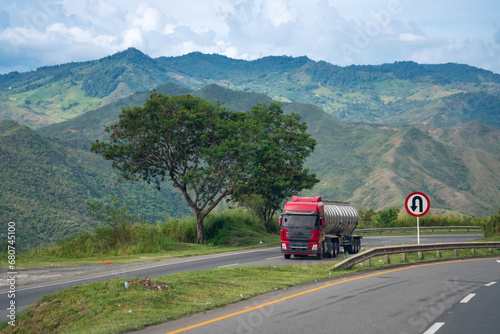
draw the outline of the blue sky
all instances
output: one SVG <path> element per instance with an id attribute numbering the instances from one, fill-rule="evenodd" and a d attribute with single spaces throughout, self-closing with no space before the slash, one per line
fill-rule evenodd
<path id="1" fill-rule="evenodd" d="M 496 0 L 292 0 L 215 0 L 147 0 L 141 1 L 119 0 L 17 0 L 13 2 L 3 1 L 0 5 L 0 73 L 7 73 L 15 70 L 21 72 L 33 70 L 41 66 L 96 59 L 121 51 L 129 47 L 135 47 L 152 57 L 181 55 L 194 51 L 222 54 L 234 58 L 251 60 L 269 55 L 307 56 L 315 60 L 324 60 L 340 66 L 355 64 L 379 64 L 407 60 L 423 63 L 463 63 L 500 73 L 500 1 Z"/>

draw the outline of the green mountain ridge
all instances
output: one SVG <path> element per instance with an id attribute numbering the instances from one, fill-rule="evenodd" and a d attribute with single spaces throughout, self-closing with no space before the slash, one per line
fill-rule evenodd
<path id="1" fill-rule="evenodd" d="M 313 103 L 340 120 L 351 122 L 358 122 L 402 124 L 423 124 L 441 126 L 458 126 L 474 119 L 497 127 L 500 123 L 500 115 L 498 109 L 498 94 L 500 90 L 500 75 L 492 72 L 465 65 L 451 63 L 431 65 L 404 61 L 391 64 L 340 67 L 323 61 L 314 61 L 306 57 L 271 56 L 251 61 L 235 59 L 215 54 L 209 55 L 196 52 L 182 56 L 152 58 L 133 48 L 123 51 L 98 60 L 43 67 L 31 72 L 21 73 L 14 72 L 0 76 L 0 119 L 11 119 L 34 128 L 67 120 L 135 93 L 152 89 L 164 83 L 173 83 L 194 90 L 213 84 L 237 90 L 264 94 L 277 101 L 290 102 Z M 461 105 L 458 111 L 454 108 L 457 104 Z"/>

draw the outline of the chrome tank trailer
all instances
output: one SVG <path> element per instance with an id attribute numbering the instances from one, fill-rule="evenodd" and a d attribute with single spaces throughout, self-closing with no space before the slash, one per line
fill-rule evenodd
<path id="1" fill-rule="evenodd" d="M 324 215 L 325 221 L 324 226 L 326 234 L 343 235 L 352 235 L 354 230 L 358 224 L 359 218 L 358 211 L 348 203 L 343 202 L 327 201 L 323 201 L 324 207 Z"/>

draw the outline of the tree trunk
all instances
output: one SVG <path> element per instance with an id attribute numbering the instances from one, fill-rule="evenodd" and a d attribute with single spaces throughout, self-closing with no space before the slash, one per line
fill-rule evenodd
<path id="1" fill-rule="evenodd" d="M 200 214 L 196 216 L 197 232 L 197 244 L 203 244 L 204 242 L 204 230 L 203 219 Z"/>

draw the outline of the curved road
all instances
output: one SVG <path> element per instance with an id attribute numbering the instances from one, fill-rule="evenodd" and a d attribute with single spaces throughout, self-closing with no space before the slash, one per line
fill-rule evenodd
<path id="1" fill-rule="evenodd" d="M 500 258 L 489 258 L 442 262 L 402 267 L 388 270 L 367 272 L 354 276 L 323 281 L 260 296 L 219 309 L 160 325 L 149 327 L 136 333 L 146 334 L 167 333 L 288 333 L 414 333 L 437 334 L 452 333 L 457 334 L 466 333 L 497 334 L 500 327 L 500 314 L 498 301 L 500 296 Z"/>
<path id="2" fill-rule="evenodd" d="M 49 282 L 41 282 L 37 284 L 25 285 L 18 281 L 16 288 L 16 309 L 18 313 L 45 295 L 70 286 L 97 281 L 107 280 L 113 278 L 143 277 L 148 278 L 187 271 L 203 270 L 227 266 L 250 265 L 282 265 L 292 263 L 312 264 L 318 261 L 311 258 L 293 258 L 285 261 L 278 246 L 269 248 L 257 249 L 183 258 L 174 258 L 161 261 L 119 266 L 104 273 L 91 274 L 70 278 L 53 280 Z M 362 247 L 401 244 L 416 244 L 416 236 L 386 236 L 382 237 L 365 237 L 362 241 Z M 479 234 L 473 234 L 457 235 L 450 234 L 446 235 L 429 235 L 421 236 L 421 243 L 454 242 L 475 240 L 484 236 Z M 0 321 L 6 322 L 6 309 L 10 300 L 7 298 L 8 288 L 0 288 Z M 332 259 L 323 259 L 322 262 L 330 262 Z M 18 275 L 23 273 L 23 269 L 19 269 Z M 50 271 L 50 266 L 45 270 Z"/>

